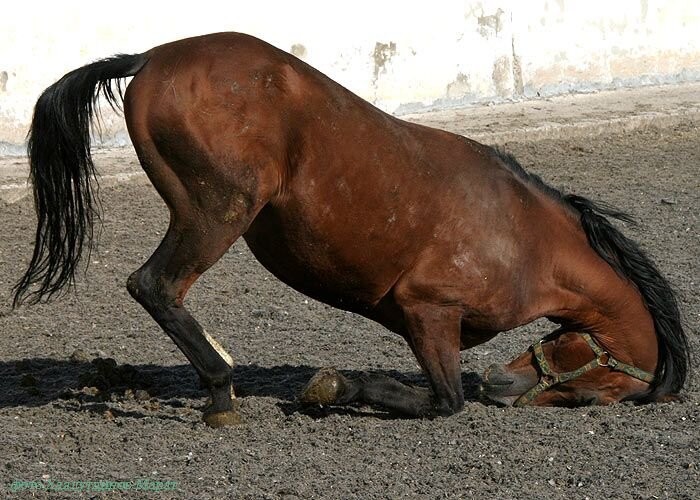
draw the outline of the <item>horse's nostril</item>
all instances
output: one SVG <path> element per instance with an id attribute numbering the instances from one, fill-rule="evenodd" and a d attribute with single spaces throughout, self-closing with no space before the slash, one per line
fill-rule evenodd
<path id="1" fill-rule="evenodd" d="M 520 394 L 520 389 L 516 383 L 516 377 L 512 374 L 508 372 L 504 365 L 492 364 L 484 373 L 483 380 L 479 387 L 479 394 L 482 399 L 502 405 L 511 406 Z"/>
<path id="2" fill-rule="evenodd" d="M 497 364 L 493 364 L 485 371 L 483 379 L 484 383 L 488 385 L 511 385 L 514 381 L 514 377 L 504 369 L 506 368 L 502 365 Z"/>

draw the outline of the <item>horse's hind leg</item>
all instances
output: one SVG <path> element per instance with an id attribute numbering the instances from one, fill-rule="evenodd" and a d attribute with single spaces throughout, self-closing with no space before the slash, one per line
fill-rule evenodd
<path id="1" fill-rule="evenodd" d="M 197 278 L 216 262 L 247 229 L 260 208 L 268 199 L 261 171 L 234 167 L 223 168 L 211 163 L 206 156 L 198 157 L 194 166 L 172 157 L 169 163 L 153 152 L 149 156 L 142 151 L 139 156 L 150 179 L 170 209 L 171 216 L 169 228 L 162 242 L 146 263 L 128 278 L 127 287 L 131 295 L 144 307 L 184 354 L 197 371 L 203 384 L 210 390 L 211 402 L 204 415 L 205 422 L 212 426 L 231 425 L 239 420 L 233 405 L 234 396 L 231 382 L 232 358 L 213 338 L 209 336 L 183 305 L 186 294 Z M 198 178 L 187 176 L 190 171 L 197 171 Z"/>
<path id="2" fill-rule="evenodd" d="M 238 422 L 238 417 L 233 407 L 233 394 L 231 379 L 232 358 L 215 340 L 208 335 L 183 305 L 184 298 L 189 288 L 200 275 L 223 255 L 238 235 L 231 231 L 224 233 L 218 231 L 206 232 L 200 228 L 182 227 L 172 221 L 168 232 L 158 248 L 146 263 L 128 278 L 127 287 L 130 293 L 150 314 L 180 349 L 197 371 L 201 380 L 211 393 L 211 404 L 205 412 L 204 421 L 213 426 L 229 425 Z"/>

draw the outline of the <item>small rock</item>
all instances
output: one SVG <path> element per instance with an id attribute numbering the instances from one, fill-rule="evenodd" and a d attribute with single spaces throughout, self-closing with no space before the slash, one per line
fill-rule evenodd
<path id="1" fill-rule="evenodd" d="M 134 396 L 137 401 L 146 401 L 150 400 L 150 394 L 145 390 L 139 389 L 134 392 Z"/>
<path id="2" fill-rule="evenodd" d="M 159 402 L 155 401 L 154 402 L 150 402 L 144 407 L 150 411 L 152 411 L 156 412 L 160 410 L 160 406 Z"/>
<path id="3" fill-rule="evenodd" d="M 73 399 L 78 393 L 79 392 L 71 388 L 64 388 L 58 395 L 59 398 L 64 400 Z"/>
<path id="4" fill-rule="evenodd" d="M 112 358 L 99 357 L 92 360 L 92 364 L 100 371 L 110 371 L 114 370 L 117 366 L 116 361 Z"/>
<path id="5" fill-rule="evenodd" d="M 84 387 L 79 391 L 83 394 L 89 396 L 94 396 L 98 395 L 101 391 L 96 387 L 92 386 L 90 387 Z"/>
<path id="6" fill-rule="evenodd" d="M 90 357 L 88 356 L 86 352 L 81 349 L 75 349 L 69 358 L 72 363 L 86 363 L 90 361 Z"/>

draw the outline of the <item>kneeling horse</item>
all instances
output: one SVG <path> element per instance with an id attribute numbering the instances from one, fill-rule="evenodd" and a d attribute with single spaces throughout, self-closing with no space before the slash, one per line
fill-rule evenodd
<path id="1" fill-rule="evenodd" d="M 47 300 L 73 282 L 80 258 L 94 243 L 93 224 L 99 213 L 90 135 L 100 96 L 116 108 L 122 104 L 127 128 L 142 168 L 170 211 L 169 229 L 153 255 L 127 279 L 128 291 L 150 314 L 193 365 L 212 398 L 203 418 L 211 426 L 234 424 L 239 420 L 232 383 L 232 357 L 189 313 L 183 302 L 192 284 L 242 236 L 257 259 L 280 280 L 316 300 L 368 317 L 405 338 L 429 381 L 428 388 L 413 387 L 384 376 L 345 377 L 333 369 L 322 369 L 303 391 L 301 400 L 310 403 L 375 405 L 406 416 L 451 415 L 464 408 L 459 352 L 543 316 L 561 326 L 507 365 L 492 365 L 483 376 L 483 396 L 504 404 L 557 405 L 606 404 L 632 399 L 654 401 L 673 396 L 683 387 L 689 364 L 688 346 L 673 289 L 639 247 L 611 224 L 609 218 L 628 220 L 624 214 L 580 196 L 562 194 L 523 169 L 511 155 L 452 133 L 399 120 L 371 105 L 300 60 L 256 38 L 239 33 L 219 33 L 172 42 L 135 55 L 116 55 L 71 71 L 43 92 L 36 104 L 28 140 L 30 172 L 38 220 L 34 250 L 29 267 L 15 288 L 14 304 Z M 133 77 L 124 91 L 123 80 Z"/>

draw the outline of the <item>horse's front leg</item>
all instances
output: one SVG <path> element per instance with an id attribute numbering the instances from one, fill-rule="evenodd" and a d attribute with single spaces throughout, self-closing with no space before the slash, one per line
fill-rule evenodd
<path id="1" fill-rule="evenodd" d="M 333 368 L 323 368 L 316 373 L 302 391 L 300 401 L 305 404 L 335 405 L 366 404 L 370 406 L 378 406 L 403 415 L 420 417 L 430 415 L 433 410 L 433 399 L 430 390 L 426 388 L 409 386 L 389 377 L 378 374 L 365 374 L 353 379 L 346 377 Z"/>
<path id="2" fill-rule="evenodd" d="M 415 305 L 405 308 L 407 339 L 430 382 L 430 389 L 409 386 L 389 377 L 373 374 L 350 379 L 333 369 L 321 369 L 302 391 L 301 402 L 309 404 L 341 405 L 355 403 L 378 406 L 403 415 L 418 417 L 453 414 L 463 409 L 464 401 L 459 354 L 461 312 L 456 308 L 446 308 L 430 305 Z"/>

